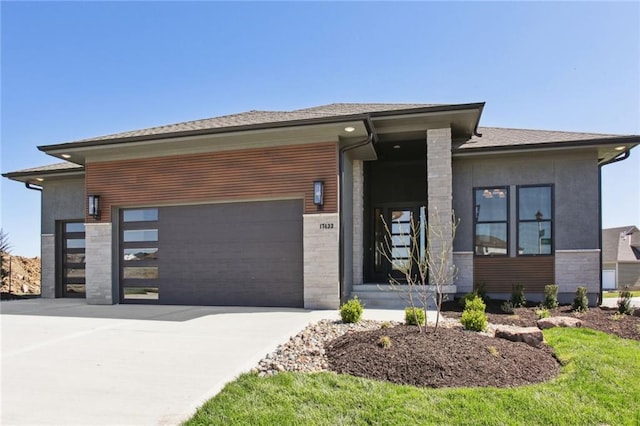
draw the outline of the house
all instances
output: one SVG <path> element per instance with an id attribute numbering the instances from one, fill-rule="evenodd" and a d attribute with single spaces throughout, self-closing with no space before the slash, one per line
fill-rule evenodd
<path id="1" fill-rule="evenodd" d="M 640 288 L 640 230 L 635 226 L 626 226 L 624 227 L 610 228 L 602 230 L 602 251 L 603 289 L 609 289 Z"/>
<path id="2" fill-rule="evenodd" d="M 457 265 L 457 277 L 444 288 L 448 294 L 464 294 L 482 282 L 493 297 L 508 297 L 514 283 L 523 284 L 529 300 L 541 299 L 544 285 L 558 283 L 561 300 L 570 301 L 578 285 L 587 286 L 591 304 L 601 295 L 600 248 L 600 167 L 627 158 L 640 137 L 567 132 L 478 127 L 485 103 L 460 104 L 333 104 L 290 111 L 254 111 L 38 147 L 44 152 L 65 162 L 2 175 L 42 192 L 42 297 L 85 297 L 89 304 L 140 303 L 268 306 L 335 308 L 354 293 L 370 300 L 369 307 L 397 304 L 397 294 L 382 291 L 411 248 L 402 231 L 411 218 L 422 223 L 436 217 L 448 221 L 454 211 L 460 222 L 447 261 Z M 385 221 L 395 234 L 386 257 L 379 252 Z M 434 235 L 434 227 L 421 227 L 427 238 Z"/>

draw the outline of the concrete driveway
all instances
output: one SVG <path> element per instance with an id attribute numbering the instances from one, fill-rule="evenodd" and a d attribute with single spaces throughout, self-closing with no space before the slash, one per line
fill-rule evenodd
<path id="1" fill-rule="evenodd" d="M 83 300 L 56 299 L 34 299 L 0 303 L 2 363 L 1 378 L 1 424 L 119 425 L 176 424 L 190 417 L 198 406 L 214 395 L 228 382 L 256 365 L 259 360 L 308 324 L 323 318 L 338 318 L 337 311 L 314 311 L 280 308 L 242 308 L 134 305 L 90 306 Z"/>

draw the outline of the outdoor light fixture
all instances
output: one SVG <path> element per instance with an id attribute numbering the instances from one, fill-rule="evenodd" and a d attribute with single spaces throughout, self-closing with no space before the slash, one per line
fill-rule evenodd
<path id="1" fill-rule="evenodd" d="M 68 159 L 72 156 L 68 154 L 61 154 L 61 157 L 65 159 Z"/>
<path id="2" fill-rule="evenodd" d="M 313 199 L 316 206 L 321 207 L 323 204 L 324 182 L 322 181 L 314 181 L 314 195 Z"/>
<path id="3" fill-rule="evenodd" d="M 100 196 L 98 195 L 89 195 L 88 198 L 88 214 L 95 219 L 99 219 L 100 214 L 99 205 L 99 200 Z"/>
<path id="4" fill-rule="evenodd" d="M 349 127 L 345 127 L 344 130 L 349 133 L 353 132 L 354 130 L 355 132 L 355 128 L 351 126 L 347 126 Z"/>
<path id="5" fill-rule="evenodd" d="M 625 146 L 620 146 L 613 148 L 617 151 L 621 151 L 625 149 L 627 147 Z"/>

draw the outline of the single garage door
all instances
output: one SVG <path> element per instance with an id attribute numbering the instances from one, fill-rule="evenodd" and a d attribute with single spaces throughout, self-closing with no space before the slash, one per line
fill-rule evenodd
<path id="1" fill-rule="evenodd" d="M 277 201 L 163 207 L 155 208 L 121 210 L 121 302 L 202 305 L 303 307 L 302 200 Z"/>

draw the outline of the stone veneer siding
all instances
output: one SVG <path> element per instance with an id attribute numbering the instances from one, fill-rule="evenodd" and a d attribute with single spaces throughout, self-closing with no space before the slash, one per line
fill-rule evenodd
<path id="1" fill-rule="evenodd" d="M 41 234 L 41 297 L 46 298 L 56 298 L 56 271 L 55 260 L 56 256 L 55 247 L 55 234 Z"/>
<path id="2" fill-rule="evenodd" d="M 555 269 L 556 283 L 558 286 L 559 299 L 561 303 L 571 302 L 578 286 L 585 286 L 588 290 L 590 304 L 594 305 L 599 297 L 600 287 L 600 250 L 596 249 L 587 249 L 583 250 L 555 250 Z"/>
<path id="3" fill-rule="evenodd" d="M 432 252 L 437 255 L 443 252 L 443 247 L 450 246 L 446 261 L 449 265 L 453 264 L 452 241 L 444 242 L 439 239 L 434 231 L 435 227 L 442 228 L 442 235 L 451 235 L 452 201 L 452 170 L 451 147 L 451 128 L 427 129 L 427 195 L 428 205 L 429 239 Z"/>
<path id="4" fill-rule="evenodd" d="M 363 241 L 364 231 L 364 177 L 363 162 L 360 160 L 354 160 L 353 163 L 353 285 L 363 284 L 363 267 L 364 245 Z"/>
<path id="5" fill-rule="evenodd" d="M 457 287 L 456 291 L 459 293 L 467 293 L 473 291 L 474 284 L 473 275 L 473 252 L 453 252 L 453 260 L 454 264 L 457 269 L 457 275 L 454 281 Z"/>
<path id="6" fill-rule="evenodd" d="M 335 309 L 339 307 L 340 299 L 339 266 L 339 217 L 337 213 L 321 213 L 317 214 L 303 214 L 303 240 L 304 296 L 304 309 Z"/>
<path id="7" fill-rule="evenodd" d="M 117 303 L 119 298 L 116 290 L 115 292 L 112 277 L 112 223 L 87 223 L 85 228 L 86 250 L 86 298 L 88 304 L 110 304 Z"/>

